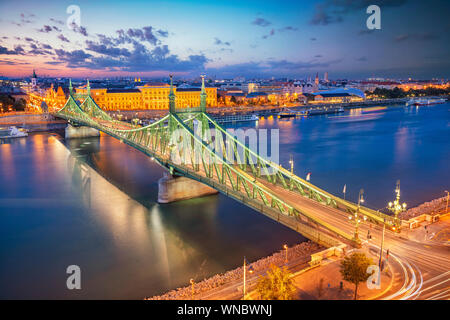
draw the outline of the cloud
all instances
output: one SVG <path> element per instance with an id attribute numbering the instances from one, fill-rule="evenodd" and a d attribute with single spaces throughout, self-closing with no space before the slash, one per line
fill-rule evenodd
<path id="1" fill-rule="evenodd" d="M 20 54 L 15 50 L 9 50 L 8 48 L 1 46 L 0 47 L 0 56 L 1 54 L 10 55 L 15 55 Z"/>
<path id="2" fill-rule="evenodd" d="M 74 31 L 76 33 L 82 34 L 82 35 L 87 37 L 88 35 L 87 30 L 86 28 L 82 26 L 78 26 L 75 22 L 73 22 L 70 24 L 72 31 Z"/>
<path id="3" fill-rule="evenodd" d="M 221 45 L 230 46 L 231 44 L 231 43 L 227 41 L 223 41 L 216 37 L 215 39 L 214 37 L 215 41 L 214 44 L 217 45 Z"/>
<path id="4" fill-rule="evenodd" d="M 35 22 L 31 19 L 37 17 L 33 14 L 29 14 L 21 13 L 20 16 L 20 22 L 16 22 L 14 21 L 10 23 L 14 24 L 18 26 L 21 26 L 25 24 L 28 24 L 33 23 Z"/>
<path id="5" fill-rule="evenodd" d="M 285 76 L 294 76 L 304 72 L 328 67 L 331 65 L 340 63 L 342 59 L 333 60 L 324 62 L 310 61 L 298 61 L 294 62 L 285 60 L 270 60 L 263 62 L 257 62 L 251 61 L 249 62 L 213 68 L 208 68 L 207 71 L 224 77 L 233 77 L 237 75 L 243 75 L 251 77 Z"/>
<path id="6" fill-rule="evenodd" d="M 315 11 L 313 16 L 309 22 L 310 24 L 315 25 L 327 25 L 331 23 L 337 23 L 342 21 L 342 17 L 340 16 L 334 16 L 329 14 L 326 10 L 324 5 L 322 4 L 316 4 Z"/>
<path id="7" fill-rule="evenodd" d="M 142 28 L 130 28 L 126 31 L 122 29 L 116 31 L 118 37 L 116 40 L 116 44 L 132 43 L 137 40 L 144 41 L 149 43 L 155 45 L 159 43 L 159 39 L 154 35 L 152 26 L 147 26 Z"/>
<path id="8" fill-rule="evenodd" d="M 314 12 L 309 24 L 316 25 L 326 25 L 334 23 L 338 23 L 343 21 L 343 16 L 351 12 L 364 9 L 371 5 L 376 4 L 382 8 L 395 7 L 405 4 L 408 0 L 380 0 L 376 1 L 376 3 L 372 0 L 326 0 L 322 2 L 317 4 L 316 4 Z"/>
<path id="9" fill-rule="evenodd" d="M 57 56 L 58 61 L 55 61 L 58 63 L 65 62 L 69 68 L 74 68 L 82 66 L 88 66 L 87 59 L 93 56 L 91 55 L 86 53 L 82 50 L 67 51 L 62 49 L 55 49 L 55 53 Z"/>
<path id="10" fill-rule="evenodd" d="M 285 27 L 277 30 L 281 32 L 286 31 L 297 31 L 298 29 L 298 28 L 290 26 L 287 26 Z"/>
<path id="11" fill-rule="evenodd" d="M 29 62 L 17 61 L 8 60 L 0 59 L 0 64 L 7 65 L 27 65 L 31 64 Z"/>
<path id="12" fill-rule="evenodd" d="M 105 45 L 100 43 L 96 43 L 93 41 L 87 40 L 86 43 L 87 45 L 86 49 L 100 54 L 116 57 L 123 56 L 129 56 L 130 54 L 129 50 L 125 48 L 114 47 Z"/>
<path id="13" fill-rule="evenodd" d="M 160 36 L 165 37 L 167 38 L 169 33 L 167 32 L 169 31 L 162 30 L 160 29 L 155 32 Z"/>
<path id="14" fill-rule="evenodd" d="M 309 39 L 312 41 L 316 41 L 318 39 L 314 37 L 313 37 Z"/>
<path id="15" fill-rule="evenodd" d="M 403 42 L 407 40 L 423 41 L 427 41 L 437 39 L 438 37 L 439 36 L 429 33 L 413 33 L 411 34 L 403 34 L 395 37 L 394 40 L 396 42 Z"/>
<path id="16" fill-rule="evenodd" d="M 271 25 L 271 22 L 263 18 L 257 18 L 251 23 L 258 26 L 265 27 Z"/>
<path id="17" fill-rule="evenodd" d="M 261 37 L 264 39 L 268 39 L 266 38 L 273 36 L 275 34 L 275 30 L 273 29 L 271 29 L 270 33 Z"/>
<path id="18" fill-rule="evenodd" d="M 37 30 L 38 31 L 43 33 L 47 33 L 52 31 L 53 29 L 52 27 L 48 25 L 44 25 L 42 28 Z"/>
<path id="19" fill-rule="evenodd" d="M 58 20 L 53 18 L 50 18 L 50 22 L 51 21 L 58 24 L 63 25 L 64 25 L 64 22 L 62 20 Z"/>
<path id="20" fill-rule="evenodd" d="M 167 45 L 154 46 L 151 50 L 141 43 L 137 41 L 132 41 L 132 49 L 122 48 L 113 46 L 115 41 L 119 39 L 124 34 L 119 34 L 119 38 L 100 36 L 98 42 L 86 40 L 86 50 L 92 51 L 94 54 L 87 53 L 83 50 L 68 51 L 60 49 L 55 50 L 56 56 L 47 64 L 64 64 L 70 68 L 85 68 L 110 71 L 128 71 L 132 72 L 143 71 L 171 71 L 175 72 L 180 71 L 187 72 L 204 70 L 204 66 L 209 60 L 203 55 L 190 55 L 185 59 L 180 59 L 177 55 L 171 54 Z M 141 37 L 141 33 L 123 33 L 131 37 Z"/>
<path id="21" fill-rule="evenodd" d="M 366 62 L 367 61 L 367 57 L 363 56 L 358 58 L 357 58 L 354 60 L 361 62 Z"/>
<path id="22" fill-rule="evenodd" d="M 62 34 L 60 34 L 56 37 L 59 37 L 57 38 L 64 42 L 69 42 L 67 43 L 71 42 Z"/>

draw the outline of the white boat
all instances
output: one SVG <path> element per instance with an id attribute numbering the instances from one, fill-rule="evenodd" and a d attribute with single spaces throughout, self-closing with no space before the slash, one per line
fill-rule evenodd
<path id="1" fill-rule="evenodd" d="M 410 100 L 406 102 L 406 106 L 413 105 L 419 106 L 428 105 L 441 104 L 446 102 L 446 99 L 442 98 L 419 98 L 415 99 L 410 99 Z"/>
<path id="2" fill-rule="evenodd" d="M 17 127 L 13 126 L 12 126 L 8 128 L 0 128 L 0 138 L 15 138 L 26 137 L 29 135 L 28 134 L 25 129 L 18 129 Z"/>
<path id="3" fill-rule="evenodd" d="M 215 115 L 211 117 L 218 123 L 224 123 L 237 122 L 252 121 L 256 121 L 260 118 L 256 115 L 254 114 L 233 114 L 229 115 L 221 115 L 219 116 Z"/>

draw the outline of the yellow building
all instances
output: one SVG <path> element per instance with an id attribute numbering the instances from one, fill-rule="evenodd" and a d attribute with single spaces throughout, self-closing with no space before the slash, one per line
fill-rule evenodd
<path id="1" fill-rule="evenodd" d="M 160 110 L 169 109 L 169 96 L 170 88 L 169 84 L 163 83 L 148 83 L 133 89 L 120 89 L 90 88 L 91 94 L 95 101 L 102 109 L 110 111 L 119 110 L 138 110 L 155 109 Z M 181 108 L 196 107 L 200 105 L 200 88 L 174 88 L 174 92 L 176 96 L 176 107 Z M 217 107 L 217 88 L 212 87 L 205 88 L 207 95 L 207 107 Z M 85 94 L 87 93 L 86 85 L 76 89 L 76 93 Z"/>
<path id="2" fill-rule="evenodd" d="M 28 94 L 28 106 L 31 110 L 35 110 L 37 112 L 45 112 L 49 111 L 52 112 L 58 110 L 63 107 L 66 101 L 66 97 L 65 94 L 60 86 L 58 88 L 56 92 L 53 85 L 51 83 L 51 87 L 44 91 L 46 92 L 40 91 L 33 91 Z M 48 110 L 41 110 L 42 102 L 44 102 L 47 106 Z"/>

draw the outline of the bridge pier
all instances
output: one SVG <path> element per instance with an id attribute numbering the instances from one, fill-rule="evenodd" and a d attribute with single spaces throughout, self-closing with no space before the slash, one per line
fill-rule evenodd
<path id="1" fill-rule="evenodd" d="M 167 203 L 210 195 L 219 193 L 218 191 L 204 184 L 194 180 L 184 177 L 175 177 L 166 172 L 165 172 L 163 177 L 158 181 L 158 203 Z"/>
<path id="2" fill-rule="evenodd" d="M 65 130 L 65 137 L 66 139 L 75 138 L 79 138 L 96 137 L 100 136 L 100 132 L 96 129 L 90 127 L 82 126 L 77 127 L 73 126 L 70 124 L 68 124 Z"/>

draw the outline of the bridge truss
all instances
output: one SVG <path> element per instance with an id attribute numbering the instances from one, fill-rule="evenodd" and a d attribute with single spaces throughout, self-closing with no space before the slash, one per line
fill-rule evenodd
<path id="1" fill-rule="evenodd" d="M 206 184 L 224 194 L 296 230 L 311 240 L 330 246 L 338 243 L 337 239 L 347 242 L 354 240 L 352 236 L 306 210 L 300 209 L 273 190 L 276 186 L 316 202 L 320 206 L 326 206 L 353 213 L 358 209 L 358 205 L 333 195 L 302 179 L 279 165 L 264 158 L 249 148 L 232 134 L 217 124 L 206 112 L 206 96 L 203 83 L 202 89 L 201 104 L 200 108 L 175 109 L 173 96 L 169 96 L 170 106 L 169 113 L 154 123 L 142 127 L 113 119 L 96 104 L 89 91 L 82 103 L 78 102 L 72 92 L 71 85 L 69 97 L 64 107 L 55 113 L 55 116 L 68 120 L 70 123 L 95 128 L 141 151 L 169 170 L 171 174 L 190 178 Z M 360 205 L 359 212 L 373 222 L 397 225 L 397 221 L 392 217 Z"/>

